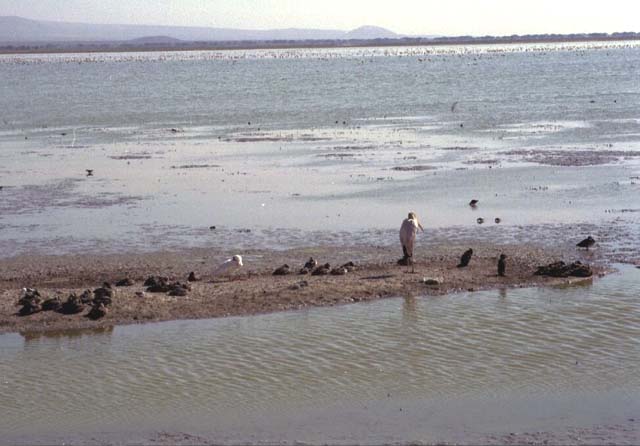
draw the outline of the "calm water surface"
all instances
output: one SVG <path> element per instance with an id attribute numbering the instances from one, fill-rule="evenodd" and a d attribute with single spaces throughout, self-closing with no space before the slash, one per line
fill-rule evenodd
<path id="1" fill-rule="evenodd" d="M 0 336 L 0 429 L 5 439 L 64 439 L 70 431 L 82 436 L 125 433 L 130 439 L 141 433 L 165 430 L 208 434 L 219 440 L 332 441 L 382 442 L 451 439 L 455 432 L 501 432 L 507 429 L 532 429 L 588 425 L 621 421 L 640 413 L 640 302 L 637 295 L 640 269 L 622 266 L 622 272 L 587 285 L 564 288 L 526 289 L 467 293 L 433 298 L 410 297 L 339 307 L 261 316 L 116 327 L 107 331 L 43 335 L 9 334 Z"/>
<path id="2" fill-rule="evenodd" d="M 0 56 L 0 257 L 35 251 L 54 253 L 86 251 L 117 252 L 206 245 L 235 250 L 247 241 L 233 235 L 238 229 L 251 228 L 251 247 L 278 248 L 311 243 L 310 231 L 348 232 L 354 238 L 364 230 L 394 230 L 410 208 L 416 211 L 429 228 L 474 227 L 477 216 L 503 219 L 503 226 L 567 225 L 592 224 L 624 228 L 620 237 L 638 242 L 640 200 L 640 45 L 636 42 L 607 43 L 350 49 Z M 597 154 L 592 166 L 559 166 L 544 160 L 545 154 L 556 153 L 571 165 L 590 155 Z M 471 198 L 480 199 L 482 216 L 465 206 Z M 95 169 L 95 176 L 85 177 L 85 169 Z M 221 232 L 206 232 L 214 224 Z"/>

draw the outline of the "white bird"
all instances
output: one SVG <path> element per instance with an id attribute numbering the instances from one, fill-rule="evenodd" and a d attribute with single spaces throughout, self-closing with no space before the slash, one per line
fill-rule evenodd
<path id="1" fill-rule="evenodd" d="M 238 270 L 243 266 L 242 257 L 239 255 L 234 255 L 232 258 L 228 259 L 221 264 L 213 273 L 213 277 L 225 276 L 229 276 Z"/>
<path id="2" fill-rule="evenodd" d="M 404 256 L 403 260 L 407 261 L 413 265 L 413 252 L 416 235 L 419 228 L 423 233 L 424 231 L 423 227 L 419 221 L 417 215 L 413 212 L 409 212 L 408 217 L 402 223 L 399 234 Z"/>

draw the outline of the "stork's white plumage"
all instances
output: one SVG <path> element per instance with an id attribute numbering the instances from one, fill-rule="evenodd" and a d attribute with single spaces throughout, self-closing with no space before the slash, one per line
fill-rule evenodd
<path id="1" fill-rule="evenodd" d="M 417 216 L 414 212 L 410 212 L 407 217 L 402 223 L 400 230 L 400 240 L 405 258 L 413 258 L 413 253 L 415 240 L 418 229 L 424 232 L 424 230 Z"/>
<path id="2" fill-rule="evenodd" d="M 229 276 L 238 270 L 243 266 L 242 257 L 239 255 L 234 255 L 232 258 L 228 259 L 219 266 L 213 273 L 213 277 L 225 276 Z"/>

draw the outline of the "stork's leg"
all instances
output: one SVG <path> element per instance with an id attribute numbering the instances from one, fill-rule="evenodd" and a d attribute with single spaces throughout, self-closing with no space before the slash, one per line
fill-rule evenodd
<path id="1" fill-rule="evenodd" d="M 405 259 L 410 257 L 408 253 L 407 249 L 405 245 L 402 245 L 403 253 Z"/>

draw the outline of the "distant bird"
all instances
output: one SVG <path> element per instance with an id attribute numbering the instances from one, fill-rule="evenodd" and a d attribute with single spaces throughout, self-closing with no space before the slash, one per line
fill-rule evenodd
<path id="1" fill-rule="evenodd" d="M 290 269 L 289 265 L 285 264 L 276 269 L 272 274 L 273 275 L 278 276 L 282 275 L 286 275 L 290 274 Z"/>
<path id="2" fill-rule="evenodd" d="M 473 251 L 470 247 L 469 249 L 465 251 L 461 257 L 460 262 L 457 266 L 459 268 L 468 266 L 468 265 L 473 254 Z"/>
<path id="3" fill-rule="evenodd" d="M 479 201 L 480 200 L 474 199 L 473 199 L 469 202 L 469 206 L 472 206 L 470 207 L 475 208 L 477 205 Z"/>
<path id="4" fill-rule="evenodd" d="M 341 267 L 343 266 L 332 269 L 330 272 L 331 275 L 344 275 L 348 273 L 348 271 L 346 267 Z"/>
<path id="5" fill-rule="evenodd" d="M 501 222 L 501 218 L 497 217 L 494 220 L 494 221 L 496 224 L 500 224 Z"/>
<path id="6" fill-rule="evenodd" d="M 85 175 L 88 176 L 93 176 L 93 173 L 94 169 L 86 169 L 87 174 Z"/>
<path id="7" fill-rule="evenodd" d="M 350 272 L 356 269 L 356 266 L 354 262 L 353 261 L 349 261 L 341 266 L 341 268 L 343 268 L 347 270 L 347 272 Z"/>
<path id="8" fill-rule="evenodd" d="M 499 258 L 497 267 L 498 271 L 498 276 L 503 277 L 505 276 L 506 266 L 506 257 L 508 257 L 504 254 L 501 254 Z"/>
<path id="9" fill-rule="evenodd" d="M 403 251 L 403 260 L 409 263 L 413 266 L 413 252 L 416 235 L 419 229 L 423 232 L 425 232 L 417 216 L 414 212 L 409 212 L 408 217 L 402 222 L 399 235 Z"/>
<path id="10" fill-rule="evenodd" d="M 309 270 L 313 270 L 318 264 L 318 263 L 313 257 L 309 257 L 311 258 L 305 263 L 304 268 L 308 269 Z"/>
<path id="11" fill-rule="evenodd" d="M 576 246 L 582 248 L 586 248 L 587 250 L 592 246 L 595 244 L 595 239 L 592 238 L 592 236 L 588 236 L 587 238 L 579 242 Z"/>
<path id="12" fill-rule="evenodd" d="M 325 263 L 324 265 L 319 266 L 315 269 L 312 271 L 312 275 L 327 275 L 331 272 L 331 267 L 329 263 Z"/>
<path id="13" fill-rule="evenodd" d="M 456 101 L 452 104 L 451 109 L 452 114 L 454 111 L 455 113 L 455 109 L 458 103 L 458 101 Z"/>
<path id="14" fill-rule="evenodd" d="M 213 273 L 213 277 L 222 276 L 229 276 L 231 275 L 242 267 L 243 267 L 242 257 L 239 255 L 234 255 L 232 258 L 228 259 L 221 264 Z"/>
<path id="15" fill-rule="evenodd" d="M 484 218 L 480 217 L 478 217 L 476 221 L 477 221 L 478 224 L 483 224 L 484 222 Z"/>

